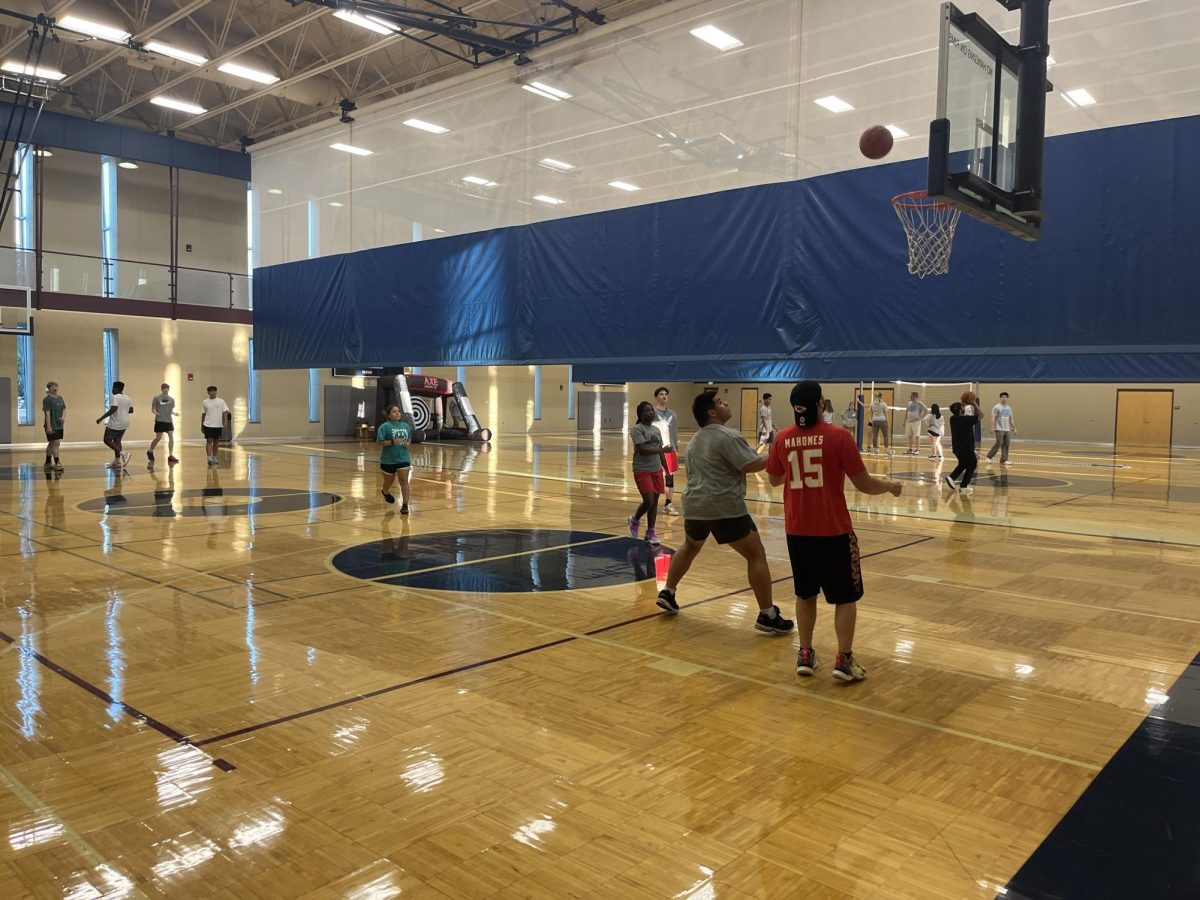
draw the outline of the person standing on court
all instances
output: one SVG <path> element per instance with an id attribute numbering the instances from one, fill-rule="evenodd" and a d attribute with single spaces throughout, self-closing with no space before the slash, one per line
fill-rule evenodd
<path id="1" fill-rule="evenodd" d="M 733 414 L 727 404 L 713 393 L 705 392 L 696 397 L 692 404 L 693 414 L 700 429 L 688 445 L 688 484 L 685 490 L 685 544 L 673 555 L 664 589 L 659 594 L 656 604 L 670 615 L 678 614 L 676 589 L 711 534 L 719 544 L 727 544 L 746 560 L 748 577 L 760 611 L 754 624 L 758 631 L 781 634 L 791 632 L 794 622 L 784 619 L 772 601 L 772 579 L 766 552 L 745 501 L 746 475 L 765 470 L 767 460 L 753 452 L 742 435 L 726 425 Z"/>
<path id="2" fill-rule="evenodd" d="M 123 436 L 130 423 L 130 417 L 133 412 L 132 401 L 123 393 L 125 384 L 117 380 L 113 384 L 109 410 L 95 421 L 97 425 L 107 421 L 102 442 L 114 452 L 114 460 L 108 468 L 121 469 L 128 465 L 130 454 L 123 450 Z"/>
<path id="3" fill-rule="evenodd" d="M 647 527 L 645 538 L 646 544 L 657 545 L 661 543 L 655 531 L 658 499 L 665 491 L 663 456 L 663 441 L 659 430 L 654 426 L 655 412 L 653 404 L 643 400 L 637 407 L 637 422 L 631 427 L 630 436 L 634 446 L 634 456 L 632 466 L 636 487 L 641 497 L 641 503 L 628 521 L 630 536 L 637 539 L 642 515 L 646 515 Z"/>
<path id="4" fill-rule="evenodd" d="M 845 430 L 823 421 L 821 385 L 809 379 L 794 386 L 790 398 L 796 422 L 779 433 L 769 455 L 767 470 L 772 486 L 784 485 L 785 528 L 796 597 L 796 617 L 799 646 L 796 667 L 799 675 L 811 676 L 819 664 L 812 640 L 817 614 L 817 595 L 823 592 L 827 603 L 835 606 L 835 630 L 839 646 L 832 677 L 845 683 L 865 679 L 866 670 L 853 656 L 857 601 L 863 596 L 859 548 L 844 493 L 844 481 L 848 477 L 858 491 L 868 495 L 901 494 L 902 482 L 880 479 L 868 473 L 852 437 Z"/>
<path id="5" fill-rule="evenodd" d="M 231 418 L 231 413 L 224 399 L 217 396 L 218 387 L 211 385 L 206 388 L 208 396 L 202 403 L 202 430 L 206 443 L 206 453 L 208 466 L 218 466 L 218 444 L 222 437 L 224 427 Z"/>
<path id="6" fill-rule="evenodd" d="M 674 474 L 678 467 L 678 418 L 676 413 L 668 408 L 669 392 L 668 387 L 660 386 L 655 390 L 655 425 L 663 439 L 663 448 L 662 467 L 664 472 L 665 500 L 663 511 L 667 516 L 679 516 L 679 511 L 673 506 Z"/>
<path id="7" fill-rule="evenodd" d="M 973 404 L 956 401 L 950 405 L 951 417 L 950 421 L 951 441 L 951 448 L 957 460 L 956 468 L 945 477 L 946 486 L 956 491 L 961 491 L 968 494 L 972 493 L 970 486 L 978 465 L 978 460 L 974 439 L 975 427 L 979 419 L 978 408 Z"/>
<path id="8" fill-rule="evenodd" d="M 175 464 L 179 461 L 173 456 L 174 436 L 174 430 L 173 417 L 181 415 L 175 410 L 176 403 L 174 398 L 169 395 L 170 386 L 164 382 L 160 387 L 161 392 L 152 399 L 151 406 L 155 418 L 154 425 L 155 435 L 147 452 L 147 457 L 152 467 L 155 460 L 154 452 L 164 433 L 168 436 L 168 464 Z"/>
<path id="9" fill-rule="evenodd" d="M 65 400 L 58 392 L 58 382 L 51 381 L 46 384 L 47 395 L 43 398 L 42 408 L 44 416 L 44 427 L 47 443 L 44 468 L 59 471 L 63 470 L 59 457 L 59 448 L 64 435 L 65 412 L 66 408 Z"/>
<path id="10" fill-rule="evenodd" d="M 1012 435 L 1016 433 L 1015 421 L 1007 392 L 1001 392 L 999 396 L 999 402 L 993 406 L 991 411 L 992 427 L 995 437 L 994 446 L 986 453 L 989 464 L 999 450 L 1001 465 L 1007 465 Z"/>
<path id="11" fill-rule="evenodd" d="M 773 413 L 771 406 L 772 394 L 765 393 L 758 411 L 758 442 L 755 450 L 756 454 L 761 453 L 763 449 L 769 446 L 774 436 Z"/>
<path id="12" fill-rule="evenodd" d="M 387 409 L 387 421 L 381 424 L 377 432 L 377 443 L 381 446 L 380 466 L 383 476 L 382 497 L 389 504 L 395 504 L 395 497 L 391 493 L 393 482 L 399 480 L 402 498 L 400 515 L 409 515 L 411 457 L 409 447 L 413 431 L 407 422 L 402 421 L 402 412 L 399 405 L 393 404 Z"/>
<path id="13" fill-rule="evenodd" d="M 876 392 L 874 401 L 870 405 L 871 450 L 867 452 L 873 453 L 877 452 L 881 435 L 882 435 L 884 452 L 890 455 L 890 439 L 888 422 L 889 406 L 883 399 L 882 392 Z"/>
<path id="14" fill-rule="evenodd" d="M 919 393 L 914 391 L 910 395 L 910 399 L 906 407 L 905 430 L 908 447 L 906 455 L 919 455 L 919 447 L 923 420 L 928 412 L 928 407 L 919 400 Z"/>

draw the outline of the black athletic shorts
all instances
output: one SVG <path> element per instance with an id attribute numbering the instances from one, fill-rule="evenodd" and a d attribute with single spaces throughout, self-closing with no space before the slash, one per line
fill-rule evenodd
<path id="1" fill-rule="evenodd" d="M 223 427 L 216 427 L 202 426 L 203 436 L 208 440 L 220 440 L 223 435 Z"/>
<path id="2" fill-rule="evenodd" d="M 156 434 L 163 433 L 170 433 L 174 431 L 174 426 L 172 421 L 165 422 L 155 421 L 154 426 L 154 431 Z"/>
<path id="3" fill-rule="evenodd" d="M 704 542 L 711 534 L 718 544 L 726 544 L 738 541 L 758 530 L 750 514 L 739 517 L 710 520 L 685 518 L 684 531 L 688 538 L 698 542 Z"/>
<path id="4" fill-rule="evenodd" d="M 126 429 L 121 429 L 119 430 L 106 427 L 104 433 L 104 439 L 109 440 L 120 441 Z"/>
<path id="5" fill-rule="evenodd" d="M 411 464 L 410 462 L 395 463 L 386 463 L 380 462 L 380 468 L 384 473 L 391 474 L 395 474 L 399 469 L 409 468 Z"/>
<path id="6" fill-rule="evenodd" d="M 62 441 L 64 438 L 64 431 L 60 429 L 53 431 L 47 432 L 47 442 L 56 441 Z"/>
<path id="7" fill-rule="evenodd" d="M 793 572 L 795 595 L 807 599 L 823 592 L 828 603 L 833 604 L 854 603 L 863 596 L 863 589 L 858 542 L 854 533 L 833 536 L 811 536 L 787 535 L 787 544 Z"/>

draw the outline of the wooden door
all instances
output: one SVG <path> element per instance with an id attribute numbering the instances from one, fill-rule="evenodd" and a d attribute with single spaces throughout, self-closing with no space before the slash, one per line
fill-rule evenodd
<path id="1" fill-rule="evenodd" d="M 1134 390 L 1130 389 L 1118 389 L 1117 394 L 1115 429 L 1115 446 L 1121 447 L 1169 449 L 1171 445 L 1173 422 L 1173 389 Z"/>
<path id="2" fill-rule="evenodd" d="M 743 434 L 757 438 L 759 399 L 759 393 L 757 388 L 746 388 L 741 388 L 740 430 Z"/>

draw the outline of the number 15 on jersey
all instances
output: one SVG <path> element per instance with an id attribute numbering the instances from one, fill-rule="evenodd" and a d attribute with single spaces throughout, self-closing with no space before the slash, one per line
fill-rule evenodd
<path id="1" fill-rule="evenodd" d="M 824 487 L 824 470 L 821 459 L 822 451 L 820 448 L 793 450 L 787 455 L 791 473 L 791 477 L 788 487 L 798 489 L 805 487 L 818 488 Z"/>

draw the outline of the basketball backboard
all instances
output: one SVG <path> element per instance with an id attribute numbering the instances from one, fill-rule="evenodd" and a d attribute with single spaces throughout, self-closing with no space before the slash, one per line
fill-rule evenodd
<path id="1" fill-rule="evenodd" d="M 1052 88 L 1046 80 L 1049 0 L 997 0 L 1008 9 L 1022 11 L 1020 44 L 1010 44 L 977 13 L 965 14 L 949 1 L 941 5 L 937 107 L 937 116 L 930 127 L 929 196 L 1024 239 L 1037 240 L 1042 222 L 1042 163 L 1045 127 L 1045 93 Z"/>
<path id="2" fill-rule="evenodd" d="M 33 333 L 32 300 L 32 289 L 25 287 L 0 284 L 0 334 L 28 335 Z"/>

